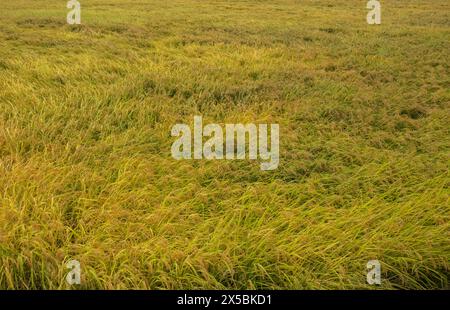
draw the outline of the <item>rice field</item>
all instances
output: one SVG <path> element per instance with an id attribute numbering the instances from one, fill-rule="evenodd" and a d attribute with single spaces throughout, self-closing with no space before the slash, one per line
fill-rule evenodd
<path id="1" fill-rule="evenodd" d="M 445 289 L 449 289 L 450 259 L 450 125 L 450 69 L 450 3 L 446 0 L 382 0 L 382 24 L 368 26 L 366 1 L 354 0 L 81 0 L 81 25 L 68 25 L 66 1 L 46 0 L 0 2 L 0 289 Z M 178 123 L 192 124 L 195 115 L 202 115 L 204 123 L 275 123 L 280 125 L 280 162 L 276 170 L 262 171 L 257 160 L 175 160 L 171 155 L 171 128 Z M 366 280 L 368 260 L 381 262 L 381 285 L 369 285 Z M 81 270 L 81 285 L 68 285 L 66 262 L 78 259 Z"/>

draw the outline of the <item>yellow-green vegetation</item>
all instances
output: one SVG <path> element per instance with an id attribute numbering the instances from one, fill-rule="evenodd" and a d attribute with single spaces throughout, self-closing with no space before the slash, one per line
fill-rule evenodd
<path id="1" fill-rule="evenodd" d="M 264 289 L 449 288 L 450 247 L 449 154 L 449 100 L 450 3 L 446 0 L 382 1 L 382 25 L 367 25 L 366 1 L 358 0 L 221 0 L 81 0 L 82 26 L 66 24 L 66 0 L 16 0 L 0 2 L 0 289 Z M 174 160 L 171 156 L 171 127 L 177 123 L 192 124 L 193 115 L 202 115 L 205 123 L 280 123 L 280 165 L 276 171 L 261 171 L 257 161 Z M 366 262 L 377 258 L 382 264 L 382 286 L 371 286 L 366 283 Z M 82 272 L 82 285 L 69 286 L 65 280 L 67 260 L 80 260 Z"/>

